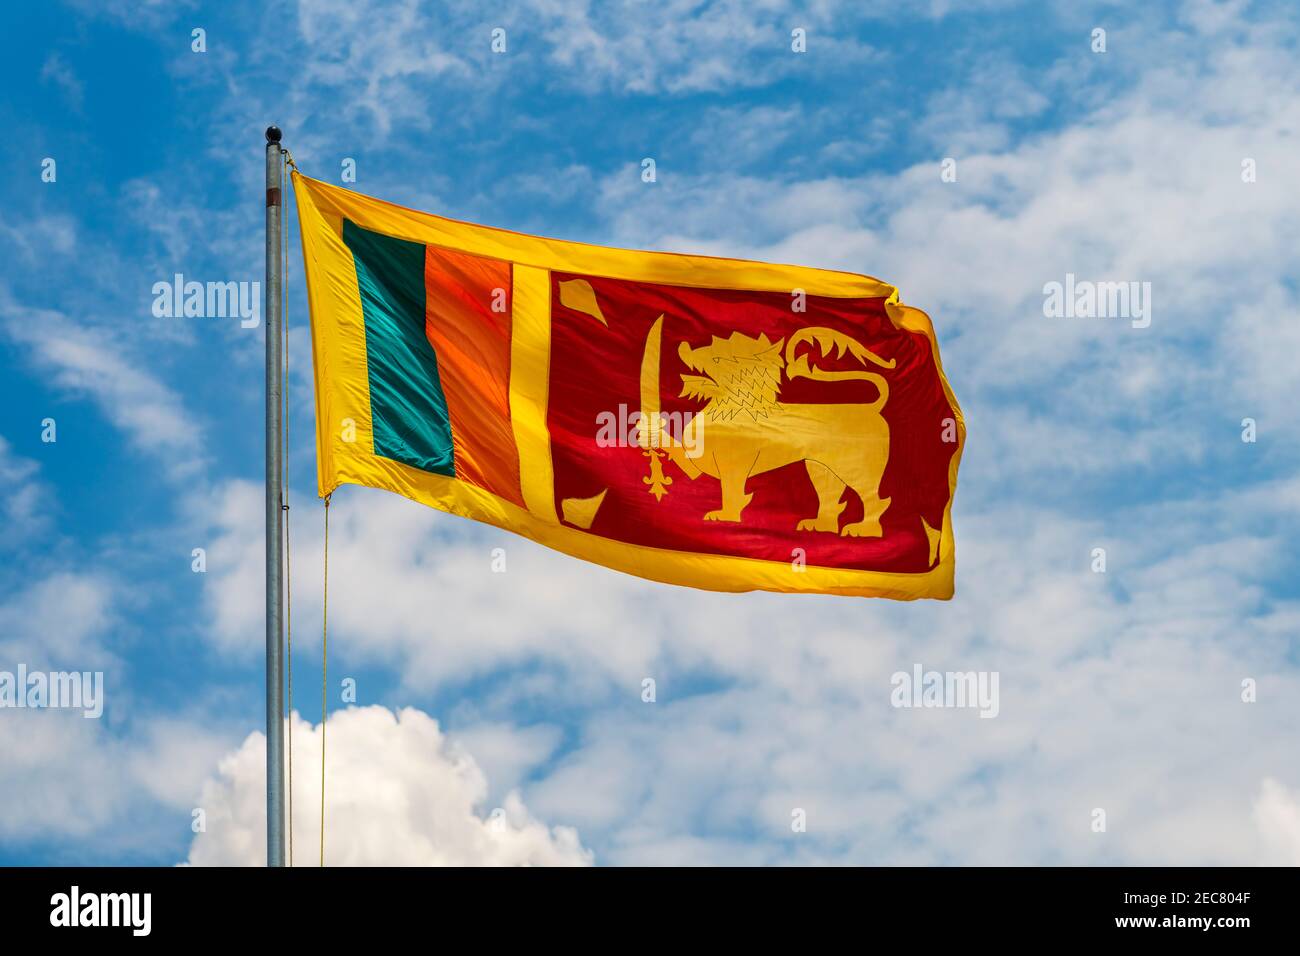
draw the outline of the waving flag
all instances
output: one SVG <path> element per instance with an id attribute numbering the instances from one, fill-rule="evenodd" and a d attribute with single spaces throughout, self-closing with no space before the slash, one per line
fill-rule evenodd
<path id="1" fill-rule="evenodd" d="M 863 275 L 749 261 L 617 249 L 549 239 L 445 219 L 373 199 L 294 173 L 313 330 L 319 491 L 323 497 L 345 482 L 385 489 L 447 512 L 501 527 L 576 557 L 650 579 L 707 589 L 837 593 L 902 599 L 951 597 L 955 573 L 951 507 L 966 427 L 941 367 L 935 334 L 925 313 L 900 305 L 896 288 Z"/>

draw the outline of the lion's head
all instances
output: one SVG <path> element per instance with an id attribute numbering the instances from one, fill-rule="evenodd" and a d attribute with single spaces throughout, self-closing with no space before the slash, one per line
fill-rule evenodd
<path id="1" fill-rule="evenodd" d="M 706 374 L 704 376 L 682 375 L 683 386 L 681 397 L 705 400 L 713 417 L 730 418 L 742 412 L 754 417 L 767 414 L 771 406 L 776 405 L 784 361 L 782 354 L 783 339 L 773 343 L 762 333 L 757 339 L 734 331 L 726 340 L 713 335 L 710 345 L 692 349 L 685 341 L 679 345 L 678 355 L 687 367 Z"/>

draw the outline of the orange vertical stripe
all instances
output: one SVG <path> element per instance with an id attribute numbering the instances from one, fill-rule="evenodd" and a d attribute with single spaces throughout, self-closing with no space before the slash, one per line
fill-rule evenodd
<path id="1" fill-rule="evenodd" d="M 523 507 L 518 456 L 510 419 L 509 396 L 511 340 L 511 263 L 429 246 L 425 247 L 426 333 L 437 357 L 438 373 L 451 422 L 456 478 L 474 484 Z"/>

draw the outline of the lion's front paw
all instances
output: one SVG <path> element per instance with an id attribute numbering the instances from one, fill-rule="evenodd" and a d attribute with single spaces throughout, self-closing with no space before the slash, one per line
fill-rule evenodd
<path id="1" fill-rule="evenodd" d="M 720 521 L 737 522 L 741 521 L 739 513 L 730 513 L 724 510 L 721 509 L 708 512 L 703 516 L 705 521 Z"/>
<path id="2" fill-rule="evenodd" d="M 832 533 L 838 530 L 838 516 L 833 516 L 826 520 L 815 518 L 801 519 L 796 526 L 796 530 L 803 531 L 828 532 Z"/>
<path id="3" fill-rule="evenodd" d="M 880 537 L 883 533 L 879 520 L 864 520 L 857 522 L 853 522 L 846 525 L 840 531 L 841 536 L 862 537 Z"/>

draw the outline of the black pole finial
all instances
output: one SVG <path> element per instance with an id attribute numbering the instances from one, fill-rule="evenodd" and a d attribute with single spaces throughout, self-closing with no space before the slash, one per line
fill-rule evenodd
<path id="1" fill-rule="evenodd" d="M 278 127 L 274 126 L 271 126 L 267 128 L 265 135 L 268 143 L 278 143 L 281 141 L 282 133 Z"/>

